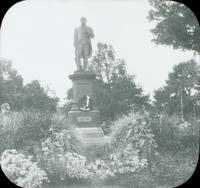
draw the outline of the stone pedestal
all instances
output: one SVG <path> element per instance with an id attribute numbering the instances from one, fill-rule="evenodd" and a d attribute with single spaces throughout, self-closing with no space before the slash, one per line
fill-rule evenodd
<path id="1" fill-rule="evenodd" d="M 73 83 L 73 97 L 74 103 L 78 103 L 79 99 L 85 95 L 89 95 L 90 97 L 94 97 L 93 92 L 93 81 L 95 80 L 96 76 L 94 73 L 88 72 L 75 72 L 74 74 L 69 76 Z"/>
<path id="2" fill-rule="evenodd" d="M 91 97 L 92 98 L 94 97 L 93 92 L 93 83 L 96 77 L 97 76 L 93 73 L 89 72 L 75 72 L 74 74 L 69 76 L 73 83 L 73 102 L 71 112 L 70 110 L 68 114 L 69 122 L 72 124 L 77 126 L 75 127 L 98 127 L 100 124 L 100 112 L 96 109 L 89 111 L 81 111 L 79 105 L 79 101 L 82 97 L 87 95 Z"/>
<path id="3" fill-rule="evenodd" d="M 76 126 L 75 130 L 77 134 L 78 135 L 85 146 L 96 145 L 98 145 L 103 144 L 107 142 L 107 139 L 105 139 L 103 131 L 100 127 L 100 111 L 94 108 L 93 110 L 85 111 L 80 110 L 79 102 L 82 97 L 87 95 L 91 97 L 92 98 L 94 98 L 93 86 L 96 75 L 93 73 L 87 72 L 83 71 L 85 72 L 76 72 L 68 77 L 73 81 L 73 101 L 72 108 L 68 113 L 68 115 L 69 123 Z"/>

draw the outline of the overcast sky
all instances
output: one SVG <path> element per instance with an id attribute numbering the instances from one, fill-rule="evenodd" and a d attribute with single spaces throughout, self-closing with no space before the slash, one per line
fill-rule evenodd
<path id="1" fill-rule="evenodd" d="M 76 70 L 74 59 L 74 51 L 73 42 L 74 28 L 80 25 L 80 17 L 83 16 L 87 17 L 88 25 L 92 27 L 96 37 L 91 41 L 95 52 L 97 42 L 106 42 L 112 44 L 116 52 L 117 57 L 125 59 L 127 62 L 128 73 L 136 75 L 136 83 L 143 87 L 146 94 L 153 95 L 153 91 L 164 85 L 169 73 L 172 69 L 174 65 L 180 62 L 189 60 L 192 58 L 199 62 L 199 56 L 194 56 L 192 52 L 183 52 L 179 50 L 174 50 L 170 47 L 166 46 L 156 46 L 151 40 L 153 36 L 150 31 L 154 24 L 148 22 L 147 18 L 148 12 L 151 8 L 147 0 L 117 1 L 76 1 L 54 0 L 27 0 L 16 4 L 8 10 L 3 20 L 1 28 L 1 41 L 0 57 L 13 61 L 13 66 L 24 79 L 25 84 L 35 79 L 40 81 L 43 86 L 48 86 L 55 91 L 55 94 L 63 101 L 67 91 L 72 85 L 68 77 L 71 74 Z"/>

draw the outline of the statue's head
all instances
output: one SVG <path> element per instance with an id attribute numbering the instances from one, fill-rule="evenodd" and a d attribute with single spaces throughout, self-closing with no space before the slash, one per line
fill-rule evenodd
<path id="1" fill-rule="evenodd" d="M 81 20 L 81 24 L 86 25 L 87 20 L 86 17 L 81 17 L 80 22 Z"/>

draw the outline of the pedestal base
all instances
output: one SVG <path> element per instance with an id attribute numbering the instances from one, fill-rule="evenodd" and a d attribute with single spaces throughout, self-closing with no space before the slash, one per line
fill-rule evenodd
<path id="1" fill-rule="evenodd" d="M 100 112 L 97 110 L 92 110 L 87 112 L 83 112 L 83 111 L 78 110 L 76 111 L 69 111 L 68 113 L 69 123 L 76 126 L 77 127 L 99 127 L 100 123 Z"/>
<path id="2" fill-rule="evenodd" d="M 75 128 L 75 131 L 77 135 L 80 139 L 82 143 L 86 146 L 97 145 L 103 145 L 107 143 L 109 143 L 110 140 L 109 137 L 105 137 L 102 129 L 98 127 L 93 127 L 89 128 Z"/>

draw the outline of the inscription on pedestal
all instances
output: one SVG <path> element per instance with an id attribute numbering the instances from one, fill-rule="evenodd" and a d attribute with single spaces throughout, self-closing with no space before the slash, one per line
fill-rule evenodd
<path id="1" fill-rule="evenodd" d="M 79 116 L 78 118 L 77 116 L 77 121 L 80 122 L 91 122 L 92 119 L 91 116 Z"/>
<path id="2" fill-rule="evenodd" d="M 78 93 L 78 98 L 80 98 L 85 95 L 90 95 L 90 87 L 88 83 L 77 83 Z"/>

